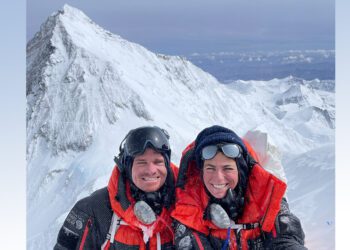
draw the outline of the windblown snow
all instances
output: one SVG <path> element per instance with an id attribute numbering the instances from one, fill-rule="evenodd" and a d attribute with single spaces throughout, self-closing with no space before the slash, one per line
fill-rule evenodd
<path id="1" fill-rule="evenodd" d="M 59 228 L 75 202 L 107 184 L 111 172 L 114 166 L 113 159 L 123 138 L 130 129 L 144 125 L 156 125 L 166 129 L 171 136 L 172 160 L 178 165 L 181 152 L 203 128 L 216 124 L 227 126 L 241 135 L 252 133 L 263 134 L 269 141 L 268 147 L 275 157 L 282 159 L 283 168 L 278 168 L 274 173 L 288 180 L 288 197 L 292 211 L 299 216 L 305 229 L 307 246 L 311 249 L 334 249 L 334 136 L 335 122 L 334 81 L 316 80 L 308 81 L 290 76 L 286 78 L 267 81 L 237 81 L 227 84 L 223 84 L 182 57 L 156 54 L 137 44 L 128 41 L 100 27 L 79 10 L 67 5 L 50 16 L 27 46 L 27 213 L 27 249 L 51 249 L 55 242 Z"/>

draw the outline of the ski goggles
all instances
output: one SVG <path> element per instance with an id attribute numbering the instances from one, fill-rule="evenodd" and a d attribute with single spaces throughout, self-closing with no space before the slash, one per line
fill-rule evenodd
<path id="1" fill-rule="evenodd" d="M 231 143 L 226 143 L 228 144 L 223 144 L 211 145 L 204 147 L 201 152 L 201 156 L 203 160 L 208 160 L 212 159 L 216 155 L 218 151 L 220 151 L 226 156 L 234 159 L 240 157 L 241 153 L 241 149 L 239 145 Z"/>
<path id="2" fill-rule="evenodd" d="M 170 153 L 169 137 L 168 133 L 163 129 L 155 126 L 153 127 L 141 127 L 133 130 L 129 132 L 129 133 L 124 140 L 123 146 L 126 154 L 133 157 L 144 152 L 147 147 L 154 148 L 156 151 L 165 152 L 169 151 Z"/>

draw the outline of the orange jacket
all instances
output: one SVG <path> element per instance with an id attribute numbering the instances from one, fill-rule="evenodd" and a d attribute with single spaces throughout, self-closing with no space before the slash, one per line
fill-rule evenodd
<path id="1" fill-rule="evenodd" d="M 274 231 L 274 223 L 277 215 L 280 209 L 280 204 L 286 188 L 286 184 L 262 168 L 259 164 L 255 164 L 251 169 L 249 175 L 247 189 L 245 193 L 245 202 L 242 217 L 235 223 L 242 224 L 260 223 L 260 227 L 252 229 L 242 229 L 240 232 L 240 240 L 242 249 L 248 249 L 247 240 L 253 240 L 261 235 L 261 231 L 270 232 Z M 205 190 L 204 184 L 201 178 L 201 173 L 194 160 L 189 157 L 194 147 L 194 143 L 192 143 L 184 150 L 180 165 L 180 174 L 177 178 L 181 179 L 183 174 L 186 176 L 185 183 L 183 188 L 179 187 L 176 188 L 176 206 L 170 216 L 192 229 L 208 236 L 209 235 L 224 240 L 227 236 L 227 230 L 218 228 L 210 221 L 203 218 L 204 212 L 209 202 L 209 198 Z M 236 235 L 232 229 L 230 236 L 230 249 L 237 249 Z M 252 157 L 256 160 L 257 156 L 249 144 L 244 141 L 248 151 Z M 185 166 L 188 171 L 181 171 Z"/>
<path id="2" fill-rule="evenodd" d="M 120 202 L 116 200 L 116 196 L 118 192 L 118 181 L 120 173 L 116 166 L 113 171 L 112 175 L 109 181 L 108 188 L 109 197 L 112 209 L 122 220 L 129 225 L 120 225 L 115 235 L 115 241 L 130 246 L 134 245 L 139 246 L 140 250 L 146 249 L 146 245 L 143 239 L 144 236 L 141 227 L 144 226 L 136 217 L 133 210 L 135 202 L 131 194 L 129 182 L 126 182 L 126 195 L 131 204 L 125 211 L 122 207 Z M 154 226 L 152 232 L 150 232 L 150 236 L 147 249 L 157 249 L 157 241 L 156 234 L 160 233 L 161 242 L 162 246 L 167 245 L 173 244 L 173 230 L 171 226 L 172 220 L 170 216 L 170 211 L 163 207 L 162 213 L 158 216 L 156 222 L 152 225 Z M 178 169 L 175 165 L 171 164 L 171 168 L 174 174 L 175 180 L 177 179 Z"/>

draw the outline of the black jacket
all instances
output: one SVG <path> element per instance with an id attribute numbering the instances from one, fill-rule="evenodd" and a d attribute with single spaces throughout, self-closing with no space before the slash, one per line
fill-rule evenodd
<path id="1" fill-rule="evenodd" d="M 77 202 L 68 215 L 62 227 L 59 232 L 56 245 L 55 245 L 54 250 L 65 250 L 86 249 L 90 250 L 95 249 L 101 249 L 101 246 L 105 243 L 111 222 L 113 214 L 109 198 L 107 187 L 106 187 L 96 191 L 88 197 L 85 198 Z M 109 249 L 112 250 L 116 249 L 121 250 L 121 249 L 128 250 L 137 250 L 141 247 L 138 245 L 129 245 L 116 241 L 115 240 Z M 174 249 L 173 243 L 162 243 L 161 248 L 164 250 L 170 250 Z M 149 242 L 146 245 L 146 249 L 150 249 Z"/>
<path id="2" fill-rule="evenodd" d="M 84 243 L 84 249 L 100 249 L 100 247 L 105 241 L 111 221 L 113 213 L 110 204 L 107 187 L 106 187 L 96 191 L 88 197 L 85 198 L 77 202 L 68 215 L 64 223 L 59 232 L 56 245 L 55 244 L 54 250 L 68 250 L 79 249 L 80 245 Z"/>

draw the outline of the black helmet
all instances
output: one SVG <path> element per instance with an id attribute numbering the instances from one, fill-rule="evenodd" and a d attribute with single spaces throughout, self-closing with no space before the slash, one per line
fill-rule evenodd
<path id="1" fill-rule="evenodd" d="M 115 157 L 115 162 L 116 162 L 121 173 L 125 173 L 126 169 L 130 168 L 133 160 L 136 155 L 141 154 L 147 149 L 145 148 L 151 148 L 162 154 L 166 159 L 166 163 L 169 163 L 170 161 L 171 152 L 169 142 L 169 136 L 166 130 L 160 128 L 156 126 L 144 126 L 146 127 L 141 127 L 131 130 L 126 136 L 121 143 L 119 149 L 119 153 L 118 157 Z"/>
<path id="2" fill-rule="evenodd" d="M 167 171 L 167 175 L 165 183 L 161 189 L 162 203 L 166 208 L 170 208 L 174 201 L 174 184 L 175 180 L 170 165 L 170 161 L 171 151 L 169 143 L 169 136 L 167 131 L 156 126 L 147 126 L 134 129 L 129 132 L 120 144 L 118 157 L 115 157 L 114 160 L 117 165 L 119 170 L 122 174 L 119 176 L 118 183 L 118 193 L 115 198 L 121 203 L 123 209 L 126 210 L 130 204 L 125 192 L 125 181 L 124 177 L 128 178 L 130 182 L 132 194 L 135 199 L 139 201 L 139 197 L 142 192 L 134 185 L 132 180 L 131 169 L 134 158 L 138 155 L 143 153 L 147 148 L 151 148 L 162 154 L 164 158 Z"/>

